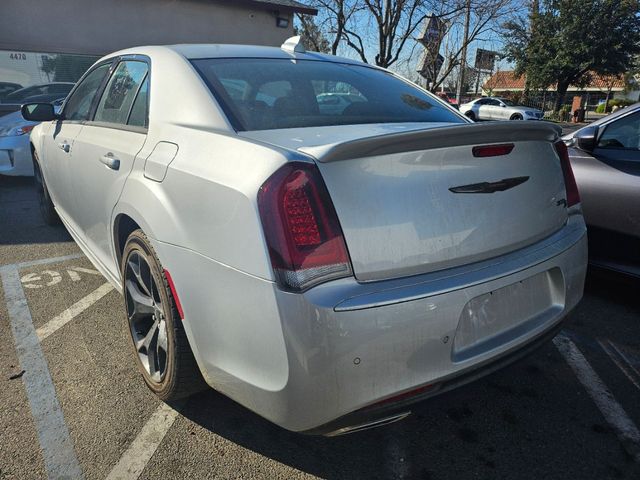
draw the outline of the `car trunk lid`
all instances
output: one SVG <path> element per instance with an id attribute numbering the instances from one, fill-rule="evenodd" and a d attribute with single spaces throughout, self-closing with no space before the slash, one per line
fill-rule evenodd
<path id="1" fill-rule="evenodd" d="M 344 235 L 356 278 L 361 281 L 372 281 L 424 273 L 475 262 L 503 254 L 534 243 L 558 230 L 567 220 L 566 195 L 561 167 L 553 143 L 560 137 L 557 127 L 541 123 L 512 125 L 495 123 L 467 125 L 426 124 L 324 127 L 319 129 L 291 129 L 296 131 L 247 132 L 251 138 L 295 149 L 315 159 L 334 204 Z M 474 155 L 473 147 L 510 144 L 509 152 L 482 156 Z"/>

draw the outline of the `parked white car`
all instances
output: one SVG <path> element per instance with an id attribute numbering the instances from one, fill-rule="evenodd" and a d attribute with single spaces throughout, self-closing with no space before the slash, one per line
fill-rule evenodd
<path id="1" fill-rule="evenodd" d="M 205 383 L 286 429 L 311 433 L 340 434 L 405 418 L 414 402 L 448 390 L 514 361 L 553 335 L 582 296 L 587 254 L 586 231 L 565 147 L 555 126 L 544 124 L 475 124 L 422 89 L 386 70 L 347 59 L 306 52 L 294 38 L 280 48 L 225 45 L 186 45 L 131 48 L 102 58 L 78 82 L 58 116 L 47 104 L 24 105 L 24 116 L 43 121 L 31 134 L 45 219 L 52 221 L 59 217 L 93 263 L 124 296 L 133 353 L 146 384 L 163 400 L 177 399 L 203 387 Z M 335 88 L 363 96 L 336 115 L 319 110 L 316 97 Z M 272 106 L 260 98 L 265 92 L 274 99 Z"/>
<path id="2" fill-rule="evenodd" d="M 472 120 L 541 120 L 545 114 L 540 110 L 530 107 L 516 105 L 512 102 L 506 99 L 497 97 L 483 97 L 461 105 L 459 111 Z"/>
<path id="3" fill-rule="evenodd" d="M 15 176 L 34 176 L 33 161 L 30 148 L 30 142 L 29 135 L 38 122 L 29 121 L 24 119 L 20 111 L 19 111 L 0 116 L 0 175 Z M 59 108 L 63 100 L 59 100 L 54 103 L 54 108 Z"/>

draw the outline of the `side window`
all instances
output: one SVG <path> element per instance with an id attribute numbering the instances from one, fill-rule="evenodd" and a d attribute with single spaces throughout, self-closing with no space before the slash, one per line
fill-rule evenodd
<path id="1" fill-rule="evenodd" d="M 149 76 L 147 75 L 137 94 L 131 110 L 127 124 L 133 126 L 148 127 L 148 112 L 149 96 L 148 92 L 149 86 Z"/>
<path id="2" fill-rule="evenodd" d="M 485 99 L 481 99 L 474 103 L 477 105 L 483 105 L 487 104 L 487 100 Z"/>
<path id="3" fill-rule="evenodd" d="M 340 81 L 324 80 L 312 80 L 312 84 L 315 94 L 320 114 L 329 115 L 337 115 L 348 114 L 358 113 L 358 107 L 350 107 L 354 104 L 365 104 L 368 100 L 356 87 L 349 83 Z M 366 109 L 367 105 L 362 105 Z"/>
<path id="4" fill-rule="evenodd" d="M 63 120 L 74 120 L 79 121 L 88 120 L 89 115 L 92 102 L 96 93 L 108 72 L 110 64 L 105 64 L 98 67 L 92 71 L 83 79 L 74 92 L 68 99 L 64 107 L 63 116 Z"/>
<path id="5" fill-rule="evenodd" d="M 292 94 L 292 87 L 290 82 L 285 80 L 281 80 L 279 81 L 273 81 L 262 84 L 259 89 L 256 96 L 256 100 L 265 102 L 269 106 L 273 106 L 279 98 L 291 98 Z"/>
<path id="6" fill-rule="evenodd" d="M 147 63 L 138 61 L 121 61 L 109 81 L 106 88 L 103 93 L 98 105 L 94 119 L 94 121 L 126 125 L 133 104 L 139 89 L 147 74 Z"/>
<path id="7" fill-rule="evenodd" d="M 494 106 L 500 106 L 500 102 L 494 99 L 488 99 L 486 102 L 487 105 Z"/>
<path id="8" fill-rule="evenodd" d="M 598 142 L 598 148 L 612 148 L 638 150 L 640 149 L 640 113 L 634 113 L 611 123 L 606 127 Z"/>
<path id="9" fill-rule="evenodd" d="M 249 83 L 243 80 L 225 79 L 220 80 L 228 95 L 234 100 L 244 100 L 247 92 L 249 88 Z"/>

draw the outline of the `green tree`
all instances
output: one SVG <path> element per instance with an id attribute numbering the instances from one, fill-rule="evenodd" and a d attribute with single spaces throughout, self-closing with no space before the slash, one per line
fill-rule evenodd
<path id="1" fill-rule="evenodd" d="M 59 82 L 76 82 L 85 72 L 99 57 L 67 54 L 56 54 L 54 55 L 43 55 L 41 69 L 52 81 Z"/>
<path id="2" fill-rule="evenodd" d="M 583 86 L 590 81 L 590 74 L 617 75 L 624 74 L 634 67 L 634 58 L 640 51 L 640 0 L 541 0 L 533 2 L 530 16 L 517 18 L 505 23 L 502 28 L 506 58 L 514 62 L 516 75 L 526 74 L 528 88 L 541 89 L 556 85 L 557 93 L 554 111 L 558 111 L 563 104 L 567 90 L 570 85 Z"/>
<path id="3" fill-rule="evenodd" d="M 314 21 L 314 16 L 302 14 L 296 14 L 296 25 L 294 25 L 294 34 L 302 36 L 303 43 L 307 49 L 323 53 L 329 53 L 331 49 L 328 39 Z"/>

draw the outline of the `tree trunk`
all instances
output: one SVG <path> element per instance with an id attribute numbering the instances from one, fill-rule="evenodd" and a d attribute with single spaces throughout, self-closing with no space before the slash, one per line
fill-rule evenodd
<path id="1" fill-rule="evenodd" d="M 564 82 L 558 82 L 557 87 L 557 93 L 554 106 L 554 113 L 559 112 L 564 103 L 564 101 L 568 87 L 568 83 Z"/>
<path id="2" fill-rule="evenodd" d="M 609 87 L 607 91 L 605 100 L 604 113 L 607 113 L 608 111 L 608 105 L 612 88 L 613 87 Z"/>

